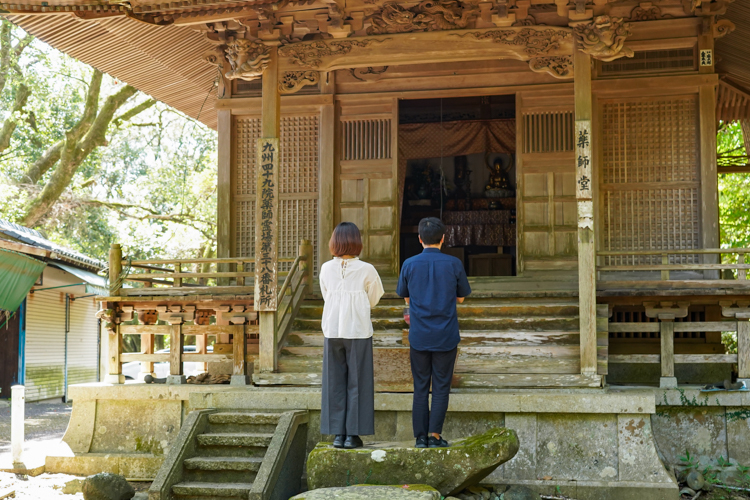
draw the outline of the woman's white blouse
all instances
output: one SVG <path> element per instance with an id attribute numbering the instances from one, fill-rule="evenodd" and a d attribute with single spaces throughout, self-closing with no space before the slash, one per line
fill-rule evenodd
<path id="1" fill-rule="evenodd" d="M 373 333 L 370 311 L 378 303 L 384 292 L 381 280 L 374 266 L 356 258 L 346 259 L 336 258 L 321 265 L 319 280 L 322 294 L 325 301 L 322 320 L 322 329 L 325 337 L 330 338 L 362 339 L 371 337 Z"/>

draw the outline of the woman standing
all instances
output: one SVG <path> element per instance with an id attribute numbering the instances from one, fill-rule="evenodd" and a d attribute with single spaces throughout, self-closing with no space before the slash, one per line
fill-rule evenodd
<path id="1" fill-rule="evenodd" d="M 322 329 L 325 337 L 324 344 L 321 415 L 321 434 L 335 435 L 333 447 L 351 449 L 361 447 L 363 443 L 359 435 L 374 435 L 374 393 L 371 309 L 378 303 L 384 292 L 379 275 L 372 265 L 359 260 L 362 244 L 360 233 L 356 225 L 349 222 L 342 222 L 334 230 L 329 243 L 329 248 L 334 258 L 321 266 L 320 285 L 325 304 L 322 319 Z"/>

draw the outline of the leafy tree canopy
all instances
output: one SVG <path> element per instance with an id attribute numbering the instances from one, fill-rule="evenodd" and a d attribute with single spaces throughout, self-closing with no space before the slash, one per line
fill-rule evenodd
<path id="1" fill-rule="evenodd" d="M 731 248 L 750 247 L 750 174 L 745 173 L 719 174 L 719 193 L 721 238 L 722 246 Z M 741 126 L 739 122 L 734 122 L 729 124 L 723 123 L 720 127 L 717 139 L 717 149 L 720 157 L 732 157 L 736 165 L 747 164 L 747 154 Z"/>
<path id="2" fill-rule="evenodd" d="M 120 242 L 128 253 L 139 258 L 209 256 L 215 253 L 216 215 L 216 133 L 195 120 L 80 62 L 35 39 L 3 19 L 0 23 L 0 217 L 41 230 L 54 241 L 105 261 L 110 243 Z"/>

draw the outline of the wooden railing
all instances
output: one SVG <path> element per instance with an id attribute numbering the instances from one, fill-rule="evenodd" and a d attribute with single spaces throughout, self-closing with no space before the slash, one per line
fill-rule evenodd
<path id="1" fill-rule="evenodd" d="M 750 248 L 723 248 L 721 249 L 662 250 L 626 251 L 597 251 L 598 261 L 608 257 L 620 257 L 624 260 L 630 258 L 634 260 L 645 257 L 658 258 L 662 261 L 658 264 L 646 264 L 636 263 L 632 264 L 600 265 L 596 268 L 598 272 L 659 272 L 660 280 L 665 281 L 672 280 L 671 271 L 691 271 L 702 272 L 705 280 L 718 281 L 718 272 L 730 272 L 733 278 L 744 282 L 740 284 L 750 286 L 750 281 L 747 280 L 747 271 L 750 267 L 746 260 L 746 255 L 750 254 Z M 707 260 L 718 260 L 724 263 L 707 263 L 703 262 L 687 263 L 673 263 L 669 260 L 688 260 L 685 256 L 701 256 Z"/>
<path id="2" fill-rule="evenodd" d="M 631 333 L 659 332 L 661 343 L 660 354 L 609 354 L 609 363 L 620 364 L 630 364 L 641 363 L 661 365 L 661 387 L 676 387 L 675 364 L 713 363 L 718 364 L 738 364 L 739 379 L 750 379 L 750 323 L 746 318 L 747 314 L 736 314 L 737 319 L 730 321 L 676 322 L 670 319 L 664 319 L 657 322 L 626 322 L 609 324 L 609 333 L 616 333 L 624 332 Z M 674 334 L 681 332 L 736 332 L 738 340 L 738 354 L 675 354 L 674 343 Z"/>
<path id="3" fill-rule="evenodd" d="M 304 298 L 312 290 L 313 256 L 313 249 L 310 241 L 304 239 L 300 246 L 299 255 L 294 261 L 278 294 L 278 306 L 276 318 L 276 325 L 277 353 L 283 346 L 287 335 Z"/>
<path id="4" fill-rule="evenodd" d="M 232 361 L 234 365 L 232 383 L 245 383 L 248 374 L 247 365 L 257 359 L 260 367 L 269 366 L 276 367 L 278 355 L 301 304 L 312 288 L 313 272 L 313 248 L 310 241 L 302 240 L 297 258 L 281 258 L 278 262 L 292 263 L 288 271 L 278 273 L 285 279 L 278 291 L 278 309 L 270 314 L 274 321 L 256 323 L 260 317 L 253 309 L 253 288 L 244 282 L 255 274 L 244 269 L 255 259 L 242 258 L 139 260 L 123 259 L 119 245 L 113 245 L 110 255 L 110 297 L 103 302 L 108 305 L 98 313 L 109 333 L 109 368 L 107 381 L 120 384 L 123 380 L 122 362 L 141 362 L 141 374 L 153 374 L 155 362 L 170 362 L 170 383 L 184 382 L 183 363 Z M 194 298 L 184 297 L 194 295 L 231 294 L 244 300 L 228 305 L 214 303 L 198 312 Z M 141 339 L 141 353 L 123 353 L 121 335 L 139 335 Z M 170 353 L 154 353 L 154 338 L 158 335 L 170 336 Z M 184 335 L 196 335 L 197 353 L 184 353 Z M 139 297 L 145 295 L 156 295 L 165 304 L 146 307 Z M 207 352 L 208 336 L 217 336 L 213 354 Z M 123 288 L 125 282 L 145 283 L 145 287 Z M 211 311 L 208 316 L 215 316 L 215 324 L 210 324 L 209 317 L 198 315 Z M 127 324 L 138 316 L 142 324 Z M 249 335 L 252 351 L 248 352 Z M 235 270 L 224 270 L 235 265 Z"/>

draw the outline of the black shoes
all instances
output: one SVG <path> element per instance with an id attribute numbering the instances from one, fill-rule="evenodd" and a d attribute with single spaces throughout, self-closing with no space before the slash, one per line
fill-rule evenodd
<path id="1" fill-rule="evenodd" d="M 344 448 L 346 436 L 344 435 L 336 435 L 333 441 L 333 447 L 336 448 Z"/>
<path id="2" fill-rule="evenodd" d="M 350 435 L 345 437 L 346 438 L 343 444 L 343 448 L 348 449 L 354 449 L 359 448 L 363 446 L 363 442 L 359 436 L 355 435 Z"/>
<path id="3" fill-rule="evenodd" d="M 421 435 L 416 438 L 416 448 L 428 448 L 428 441 L 427 436 Z"/>
<path id="4" fill-rule="evenodd" d="M 444 439 L 443 440 L 442 436 L 439 438 L 435 438 L 435 437 L 431 435 L 428 440 L 428 447 L 431 448 L 445 448 L 450 446 L 448 442 Z"/>

